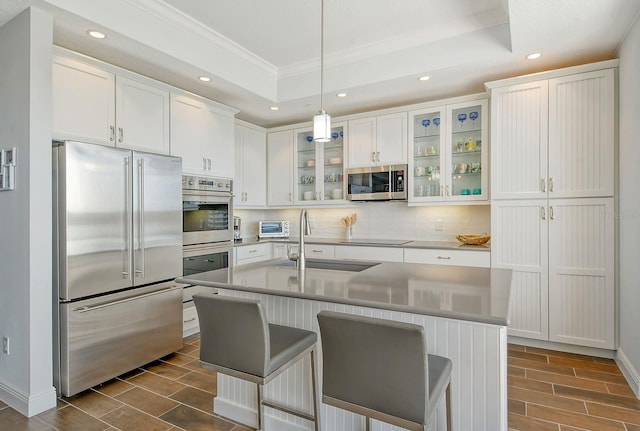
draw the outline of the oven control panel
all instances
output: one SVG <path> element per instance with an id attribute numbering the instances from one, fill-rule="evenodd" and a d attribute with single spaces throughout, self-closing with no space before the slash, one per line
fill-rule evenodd
<path id="1" fill-rule="evenodd" d="M 225 178 L 200 177 L 196 176 L 188 176 L 184 175 L 182 179 L 182 190 L 210 191 L 225 192 L 230 193 L 232 192 L 232 180 Z"/>

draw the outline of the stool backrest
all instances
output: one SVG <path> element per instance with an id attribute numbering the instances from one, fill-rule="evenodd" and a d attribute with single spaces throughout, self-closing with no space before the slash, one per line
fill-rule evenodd
<path id="1" fill-rule="evenodd" d="M 200 360 L 212 364 L 263 377 L 269 373 L 267 369 L 270 356 L 269 328 L 265 313 L 259 301 L 255 300 L 227 297 L 215 294 L 201 293 L 193 295 L 200 326 Z"/>
<path id="2" fill-rule="evenodd" d="M 322 346 L 323 364 L 323 395 L 420 424 L 426 424 L 429 409 L 428 368 L 428 360 L 423 327 L 416 325 L 393 321 L 326 311 L 321 311 L 318 316 Z"/>

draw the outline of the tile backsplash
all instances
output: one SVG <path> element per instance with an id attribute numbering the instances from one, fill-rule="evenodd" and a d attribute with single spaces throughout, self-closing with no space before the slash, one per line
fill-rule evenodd
<path id="1" fill-rule="evenodd" d="M 471 234 L 490 233 L 490 205 L 450 206 L 430 206 L 410 207 L 401 202 L 373 202 L 360 204 L 345 208 L 308 208 L 311 225 L 311 237 L 324 238 L 343 238 L 345 234 L 342 218 L 353 213 L 357 213 L 357 221 L 353 228 L 353 239 L 397 239 L 435 241 L 454 241 L 457 234 Z M 255 210 L 235 209 L 233 214 L 242 218 L 242 237 L 247 238 L 257 236 L 258 220 L 290 220 L 292 236 L 298 236 L 300 208 L 294 209 L 275 209 Z M 441 225 L 442 230 L 436 230 L 436 225 Z"/>

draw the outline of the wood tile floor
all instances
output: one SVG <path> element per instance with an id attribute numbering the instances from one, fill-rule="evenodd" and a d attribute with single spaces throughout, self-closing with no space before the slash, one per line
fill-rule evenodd
<path id="1" fill-rule="evenodd" d="M 216 374 L 198 367 L 199 339 L 197 335 L 185 339 L 184 347 L 178 352 L 72 397 L 59 399 L 57 407 L 29 419 L 0 402 L 0 431 L 10 431 L 250 431 L 245 427 L 228 421 L 213 414 L 212 407 L 216 391 Z M 636 399 L 614 362 L 610 360 L 519 346 L 509 344 L 508 370 L 509 430 L 518 431 L 640 431 L 640 401 Z"/>
<path id="2" fill-rule="evenodd" d="M 225 420 L 213 414 L 213 399 L 216 394 L 216 374 L 199 367 L 199 335 L 186 338 L 183 347 L 180 351 L 75 396 L 58 400 L 57 407 L 28 419 L 0 402 L 0 431 L 180 431 L 250 431 L 245 427 Z"/>
<path id="3" fill-rule="evenodd" d="M 508 346 L 508 415 L 509 430 L 526 431 L 575 431 L 582 430 L 605 431 L 640 431 L 640 401 L 636 398 L 613 360 L 513 345 Z"/>

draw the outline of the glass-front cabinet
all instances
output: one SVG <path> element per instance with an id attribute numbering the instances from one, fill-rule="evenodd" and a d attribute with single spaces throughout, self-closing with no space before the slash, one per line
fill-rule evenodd
<path id="1" fill-rule="evenodd" d="M 487 151 L 487 117 L 488 107 L 486 99 L 443 106 L 411 112 L 409 124 L 412 147 L 409 159 L 409 201 L 414 203 L 440 201 L 484 201 L 488 200 Z"/>
<path id="2" fill-rule="evenodd" d="M 334 123 L 332 129 L 332 139 L 325 143 L 314 143 L 312 129 L 296 129 L 294 134 L 296 141 L 296 150 L 295 154 L 297 170 L 297 178 L 295 190 L 295 204 L 299 205 L 344 203 L 344 166 L 346 127 L 345 123 Z"/>

